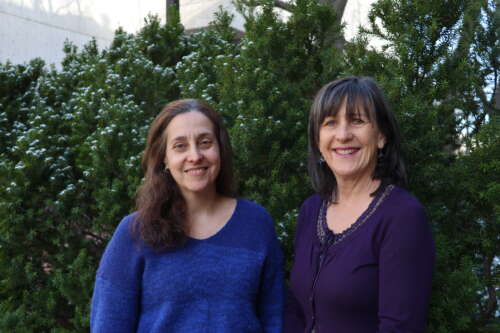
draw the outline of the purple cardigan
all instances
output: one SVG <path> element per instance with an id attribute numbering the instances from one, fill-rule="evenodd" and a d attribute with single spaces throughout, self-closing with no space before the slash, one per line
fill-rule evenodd
<path id="1" fill-rule="evenodd" d="M 363 222 L 358 220 L 356 229 L 351 231 L 341 240 L 330 246 L 324 255 L 321 267 L 318 274 L 320 246 L 317 230 L 318 215 L 323 201 L 317 194 L 308 198 L 301 207 L 296 231 L 295 246 L 295 257 L 290 278 L 290 289 L 285 316 L 284 333 L 312 332 L 314 327 L 314 333 L 416 333 L 425 331 L 427 310 L 431 291 L 431 284 L 435 250 L 430 228 L 423 208 L 417 200 L 402 188 L 389 186 L 383 193 L 377 196 L 364 214 L 367 218 Z"/>

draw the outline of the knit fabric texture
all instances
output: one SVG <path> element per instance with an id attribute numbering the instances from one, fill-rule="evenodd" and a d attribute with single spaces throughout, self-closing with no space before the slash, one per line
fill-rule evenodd
<path id="1" fill-rule="evenodd" d="M 123 219 L 116 230 L 103 255 L 97 273 L 91 311 L 91 332 L 142 332 L 146 333 L 165 332 L 198 332 L 237 333 L 281 332 L 284 297 L 283 274 L 283 259 L 279 243 L 275 235 L 273 220 L 261 206 L 243 199 L 238 199 L 234 213 L 223 228 L 214 235 L 204 240 L 189 238 L 186 243 L 173 249 L 158 253 L 132 236 L 131 227 L 136 214 L 131 214 Z"/>
<path id="2" fill-rule="evenodd" d="M 374 200 L 370 206 L 348 230 L 335 236 L 329 247 L 325 248 L 318 233 L 318 219 L 321 214 L 322 199 L 316 194 L 307 199 L 300 210 L 296 231 L 294 263 L 290 275 L 290 289 L 284 323 L 284 333 L 317 333 L 425 333 L 427 310 L 431 293 L 435 249 L 430 227 L 423 207 L 413 196 L 400 187 L 390 186 Z"/>

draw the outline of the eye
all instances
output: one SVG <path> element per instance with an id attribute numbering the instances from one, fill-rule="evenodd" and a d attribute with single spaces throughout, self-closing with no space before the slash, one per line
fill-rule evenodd
<path id="1" fill-rule="evenodd" d="M 361 125 L 365 123 L 365 120 L 361 118 L 354 118 L 353 120 L 352 118 L 352 123 L 355 125 Z"/>
<path id="2" fill-rule="evenodd" d="M 187 148 L 187 144 L 180 142 L 173 144 L 173 149 L 177 151 L 182 151 L 186 149 Z"/>
<path id="3" fill-rule="evenodd" d="M 206 139 L 202 139 L 199 144 L 202 148 L 208 148 L 212 146 L 213 141 L 211 139 L 205 138 Z"/>
<path id="4" fill-rule="evenodd" d="M 330 117 L 330 118 L 325 119 L 323 123 L 323 126 L 334 126 L 336 124 L 336 120 L 335 119 Z"/>

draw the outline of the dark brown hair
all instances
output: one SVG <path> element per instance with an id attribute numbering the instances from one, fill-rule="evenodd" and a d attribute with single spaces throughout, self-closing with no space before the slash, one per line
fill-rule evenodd
<path id="1" fill-rule="evenodd" d="M 321 155 L 319 149 L 319 130 L 321 125 L 326 117 L 336 115 L 345 101 L 346 105 L 346 114 L 348 118 L 354 118 L 361 112 L 365 112 L 368 119 L 375 122 L 378 129 L 385 138 L 385 146 L 380 150 L 373 176 L 374 179 L 381 179 L 382 185 L 393 184 L 402 186 L 406 185 L 406 175 L 400 147 L 400 131 L 394 115 L 389 108 L 384 95 L 372 78 L 351 76 L 330 82 L 322 87 L 317 94 L 311 107 L 308 130 L 309 141 L 308 158 L 308 168 L 313 188 L 326 200 L 335 200 L 337 184 L 335 177 L 328 165 L 320 162 Z M 381 186 L 372 195 L 376 194 L 385 186 Z"/>
<path id="2" fill-rule="evenodd" d="M 194 99 L 182 99 L 170 103 L 166 105 L 151 124 L 148 134 L 147 142 L 142 161 L 142 166 L 144 173 L 144 180 L 137 193 L 136 206 L 138 213 L 133 225 L 133 233 L 155 250 L 160 251 L 180 244 L 185 238 L 185 230 L 186 204 L 177 184 L 169 172 L 165 172 L 166 138 L 166 128 L 173 118 L 180 114 L 190 112 L 199 112 L 206 116 L 212 122 L 219 147 L 221 165 L 216 181 L 216 193 L 227 196 L 233 196 L 234 190 L 232 159 L 232 149 L 227 131 L 219 114 L 212 108 L 202 101 Z"/>

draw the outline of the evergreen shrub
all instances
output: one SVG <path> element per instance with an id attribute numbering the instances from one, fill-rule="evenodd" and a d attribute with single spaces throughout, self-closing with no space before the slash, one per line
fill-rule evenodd
<path id="1" fill-rule="evenodd" d="M 493 97 L 498 86 L 498 27 L 497 4 L 494 0 L 416 2 L 408 0 L 379 0 L 370 15 L 371 24 L 352 42 L 342 41 L 342 29 L 333 10 L 313 0 L 294 0 L 289 20 L 281 21 L 274 10 L 274 0 L 236 1 L 246 20 L 244 35 L 230 29 L 231 16 L 221 11 L 210 28 L 186 35 L 177 18 L 163 26 L 157 18 L 149 17 L 144 28 L 134 36 L 118 29 L 111 47 L 99 51 L 94 40 L 81 49 L 67 43 L 61 69 L 46 66 L 39 58 L 22 65 L 0 63 L 0 332 L 86 332 L 89 325 L 89 307 L 96 269 L 105 246 L 121 218 L 134 210 L 134 196 L 141 179 L 140 161 L 149 124 L 166 102 L 185 97 L 203 98 L 221 112 L 231 134 L 240 196 L 259 202 L 272 214 L 290 269 L 294 228 L 300 204 L 312 192 L 305 167 L 307 115 L 313 96 L 322 85 L 338 77 L 355 74 L 373 76 L 386 92 L 402 128 L 404 150 L 410 177 L 409 190 L 426 205 L 438 249 L 433 296 L 429 318 L 429 332 L 491 332 L 498 331 L 500 152 L 498 106 Z M 368 45 L 367 37 L 380 37 L 386 44 L 378 50 Z"/>

